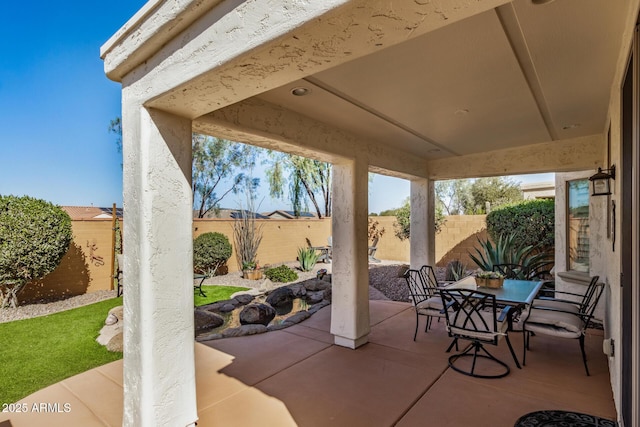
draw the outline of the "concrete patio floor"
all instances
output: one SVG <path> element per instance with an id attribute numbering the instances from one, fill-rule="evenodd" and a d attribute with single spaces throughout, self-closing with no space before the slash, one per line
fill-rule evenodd
<path id="1" fill-rule="evenodd" d="M 443 322 L 434 321 L 432 329 L 426 334 L 420 329 L 416 343 L 412 340 L 415 321 L 414 311 L 409 304 L 387 301 L 371 301 L 371 332 L 368 343 L 355 351 L 333 345 L 329 331 L 330 307 L 321 310 L 302 323 L 280 331 L 246 337 L 218 340 L 196 345 L 197 402 L 199 417 L 198 426 L 393 426 L 512 426 L 519 417 L 532 411 L 554 409 L 582 412 L 615 420 L 615 413 L 606 358 L 602 352 L 602 332 L 589 329 L 586 346 L 591 376 L 585 376 L 578 341 L 539 336 L 532 338 L 531 351 L 527 353 L 527 365 L 520 370 L 515 367 L 504 341 L 498 347 L 488 346 L 490 351 L 511 366 L 511 373 L 503 379 L 478 379 L 465 376 L 448 368 L 445 350 L 449 343 Z M 117 361 L 67 379 L 37 392 L 21 401 L 29 409 L 27 413 L 0 413 L 0 426 L 120 426 L 122 422 L 122 361 Z M 511 339 L 518 357 L 523 358 L 521 333 L 511 333 Z M 44 413 L 32 410 L 43 403 L 51 405 Z"/>

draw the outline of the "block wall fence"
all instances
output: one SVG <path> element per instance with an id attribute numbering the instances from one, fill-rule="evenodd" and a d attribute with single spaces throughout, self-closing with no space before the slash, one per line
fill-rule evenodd
<path id="1" fill-rule="evenodd" d="M 26 287 L 20 296 L 21 302 L 32 302 L 42 299 L 51 299 L 97 291 L 112 289 L 113 283 L 111 244 L 112 240 L 112 219 L 72 220 L 73 238 L 69 250 L 56 270 L 41 280 Z M 326 246 L 331 232 L 331 219 L 278 220 L 256 220 L 262 228 L 263 237 L 258 254 L 259 265 L 276 264 L 296 260 L 298 248 L 307 246 L 307 239 L 314 246 Z M 486 237 L 485 215 L 475 216 L 448 216 L 441 232 L 436 235 L 436 258 L 438 266 L 444 266 L 453 259 L 458 259 L 466 264 L 471 269 L 475 267 L 467 255 L 477 242 L 476 236 L 482 238 Z M 374 217 L 370 218 L 379 223 L 379 228 L 384 228 L 385 232 L 378 242 L 375 258 L 409 263 L 409 240 L 400 241 L 394 234 L 395 217 Z M 225 219 L 193 219 L 193 233 L 194 237 L 207 232 L 219 232 L 226 235 L 233 246 L 233 220 Z M 234 250 L 227 264 L 230 274 L 239 271 Z M 126 225 L 121 223 L 122 229 Z"/>

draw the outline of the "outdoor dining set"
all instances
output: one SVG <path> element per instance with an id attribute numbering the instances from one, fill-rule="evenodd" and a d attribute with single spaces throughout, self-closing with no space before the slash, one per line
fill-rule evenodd
<path id="1" fill-rule="evenodd" d="M 461 339 L 469 343 L 463 350 L 449 357 L 449 366 L 454 370 L 469 376 L 484 378 L 502 378 L 510 373 L 509 365 L 489 352 L 485 345 L 497 345 L 503 337 L 517 368 L 521 368 L 525 363 L 532 336 L 551 336 L 561 338 L 578 339 L 586 373 L 589 374 L 584 346 L 585 332 L 590 323 L 604 287 L 597 276 L 592 277 L 583 295 L 555 290 L 552 281 L 541 280 L 512 265 L 494 265 L 494 271 L 500 279 L 499 287 L 488 287 L 471 274 L 455 282 L 439 283 L 432 266 L 424 265 L 420 268 L 406 270 L 405 277 L 416 315 L 416 325 L 414 333 L 414 342 L 417 337 L 420 316 L 426 317 L 425 333 L 429 331 L 433 318 L 444 319 L 447 331 L 452 340 L 447 353 L 455 346 L 457 352 Z M 508 335 L 522 332 L 523 349 L 522 366 L 518 359 Z"/>

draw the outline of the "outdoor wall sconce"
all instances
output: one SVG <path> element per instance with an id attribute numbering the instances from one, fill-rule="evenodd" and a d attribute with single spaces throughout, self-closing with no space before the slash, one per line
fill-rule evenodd
<path id="1" fill-rule="evenodd" d="M 588 178 L 592 183 L 592 196 L 608 195 L 612 194 L 610 180 L 613 179 L 615 180 L 615 165 L 611 165 L 610 169 L 606 169 L 598 168 L 598 172 L 590 177 Z"/>

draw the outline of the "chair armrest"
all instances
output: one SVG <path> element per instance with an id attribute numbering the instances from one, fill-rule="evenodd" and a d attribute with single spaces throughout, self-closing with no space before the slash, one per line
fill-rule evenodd
<path id="1" fill-rule="evenodd" d="M 554 290 L 549 289 L 547 290 L 541 290 L 542 291 L 555 294 L 557 294 L 568 295 L 582 298 L 583 296 L 584 298 L 584 294 L 575 293 L 571 292 Z M 555 297 L 544 297 L 546 298 L 550 298 L 555 299 Z"/>
<path id="2" fill-rule="evenodd" d="M 557 298 L 547 297 L 540 297 L 534 299 L 534 303 L 536 300 L 545 301 L 554 301 L 558 302 L 569 303 L 575 305 L 579 307 L 581 304 L 580 302 L 569 300 Z"/>
<path id="3" fill-rule="evenodd" d="M 497 319 L 498 322 L 503 322 L 511 310 L 515 308 L 514 307 L 509 305 L 506 305 L 501 311 Z"/>
<path id="4" fill-rule="evenodd" d="M 545 311 L 549 312 L 553 312 L 564 313 L 578 317 L 584 320 L 590 318 L 591 316 L 581 312 L 574 312 L 560 309 L 556 308 L 546 307 L 537 307 L 531 306 L 529 311 L 529 315 L 535 310 Z"/>
<path id="5" fill-rule="evenodd" d="M 455 305 L 456 306 L 458 305 L 458 302 L 454 300 L 451 300 L 446 304 L 440 312 L 441 314 L 445 314 L 446 310 L 451 307 Z M 458 310 L 458 308 L 459 307 L 454 307 L 454 310 Z"/>

